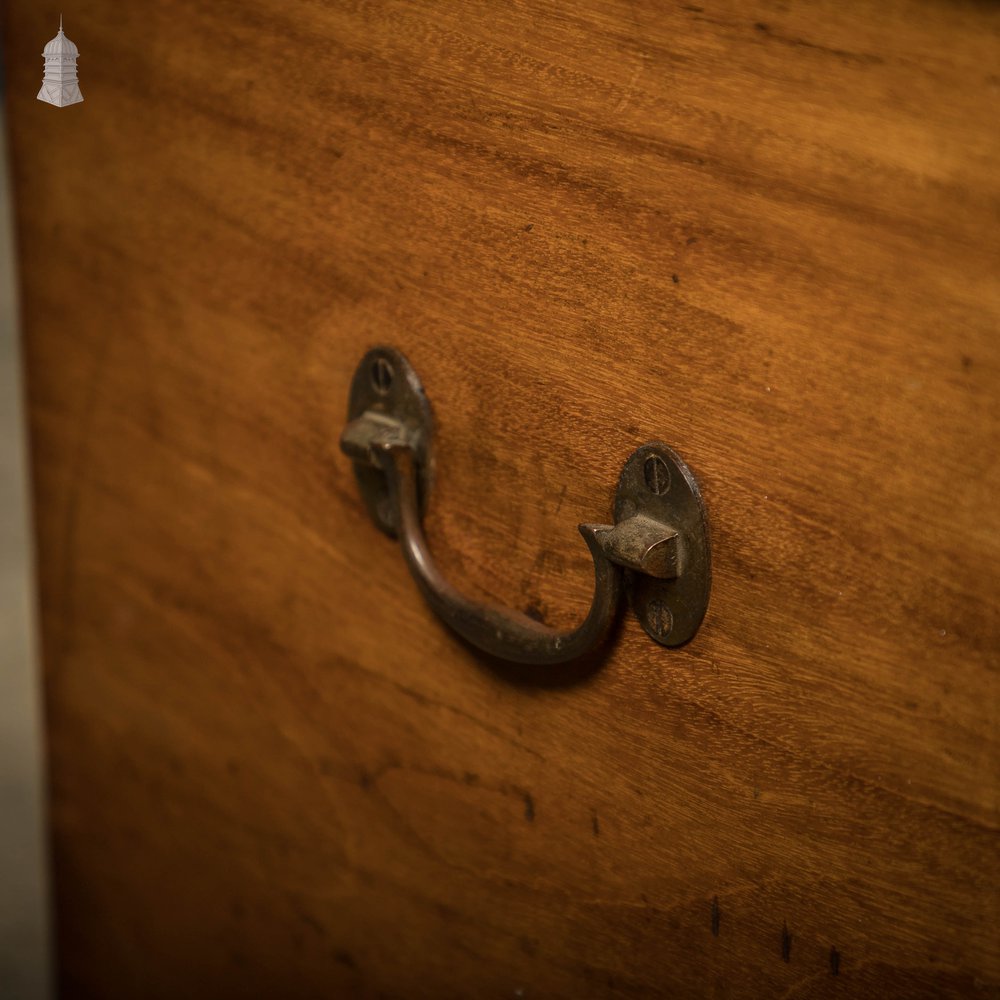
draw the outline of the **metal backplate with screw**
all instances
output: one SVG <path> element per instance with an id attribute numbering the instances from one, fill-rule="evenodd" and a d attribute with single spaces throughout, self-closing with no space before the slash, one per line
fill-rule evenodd
<path id="1" fill-rule="evenodd" d="M 369 511 L 379 528 L 394 538 L 397 534 L 396 513 L 390 501 L 385 476 L 371 462 L 370 447 L 376 439 L 385 440 L 392 438 L 407 446 L 414 452 L 417 467 L 419 507 L 422 515 L 430 492 L 432 472 L 432 421 L 430 405 L 419 380 L 405 356 L 393 348 L 377 346 L 366 354 L 357 368 L 350 388 L 348 411 L 349 427 L 353 432 L 342 437 L 342 449 L 352 458 L 359 489 Z"/>
<path id="2" fill-rule="evenodd" d="M 690 640 L 698 630 L 707 609 L 711 583 L 710 554 L 706 513 L 698 485 L 685 463 L 666 445 L 654 441 L 638 448 L 626 462 L 617 487 L 614 510 L 616 524 L 640 514 L 672 527 L 677 531 L 676 575 L 666 578 L 626 568 L 626 589 L 633 609 L 647 633 L 658 642 L 667 646 L 678 646 Z"/>

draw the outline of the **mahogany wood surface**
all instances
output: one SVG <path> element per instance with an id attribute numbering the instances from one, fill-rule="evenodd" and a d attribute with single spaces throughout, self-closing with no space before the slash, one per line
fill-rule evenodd
<path id="1" fill-rule="evenodd" d="M 37 101 L 43 43 L 56 32 L 56 4 L 5 0 L 5 39 L 40 570 L 60 971 L 64 997 L 907 997 L 999 994 L 998 649 L 1000 442 L 1000 7 L 968 2 L 441 2 L 91 1 L 66 14 L 85 103 L 61 110 Z M 447 633 L 424 607 L 396 546 L 370 523 L 338 443 L 351 375 L 364 350 L 383 342 L 407 353 L 436 411 L 436 470 L 426 530 L 448 576 L 473 595 L 572 626 L 589 602 L 592 576 L 576 523 L 607 520 L 620 466 L 639 443 L 663 439 L 687 460 L 703 485 L 712 529 L 715 588 L 705 625 L 687 648 L 664 651 L 626 614 L 606 654 L 576 668 L 545 671 L 490 663 Z"/>

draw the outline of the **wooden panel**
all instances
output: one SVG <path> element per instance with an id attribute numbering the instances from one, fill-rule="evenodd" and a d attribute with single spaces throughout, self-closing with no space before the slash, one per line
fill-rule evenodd
<path id="1" fill-rule="evenodd" d="M 998 420 L 1000 11 L 973 3 L 474 3 L 89 2 L 65 24 L 79 48 L 83 105 L 57 110 L 34 100 L 55 8 L 7 0 L 6 55 L 18 204 L 44 629 L 61 970 L 66 996 L 936 996 L 998 992 Z M 629 617 L 601 662 L 544 675 L 483 662 L 429 617 L 393 545 L 370 525 L 337 444 L 353 366 L 378 341 L 406 351 L 436 404 L 439 466 L 427 531 L 446 571 L 475 594 L 571 625 L 589 598 L 590 568 L 574 524 L 607 518 L 617 471 L 636 444 L 662 438 L 683 454 L 703 482 L 714 537 L 715 591 L 702 633 L 681 652 L 657 649 Z"/>

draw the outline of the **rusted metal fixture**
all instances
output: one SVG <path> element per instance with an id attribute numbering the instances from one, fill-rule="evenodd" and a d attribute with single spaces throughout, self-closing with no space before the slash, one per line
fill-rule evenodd
<path id="1" fill-rule="evenodd" d="M 595 583 L 592 605 L 580 626 L 570 631 L 555 630 L 515 610 L 495 608 L 466 598 L 441 575 L 431 555 L 421 524 L 431 486 L 433 426 L 430 407 L 420 382 L 406 358 L 394 348 L 378 347 L 366 353 L 355 374 L 350 391 L 347 425 L 341 436 L 341 449 L 352 459 L 361 495 L 378 527 L 400 542 L 409 570 L 431 608 L 445 623 L 474 646 L 500 659 L 533 664 L 554 664 L 574 660 L 603 641 L 614 618 L 623 588 L 647 634 L 665 646 L 678 646 L 690 640 L 698 630 L 707 608 L 711 583 L 709 543 L 705 510 L 695 478 L 682 460 L 667 446 L 655 442 L 642 445 L 626 461 L 616 490 L 613 525 L 583 524 L 578 527 L 594 561 Z"/>

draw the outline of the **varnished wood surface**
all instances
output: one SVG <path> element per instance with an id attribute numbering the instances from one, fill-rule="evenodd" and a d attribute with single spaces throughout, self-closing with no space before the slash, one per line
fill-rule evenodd
<path id="1" fill-rule="evenodd" d="M 998 364 L 1000 360 L 1000 12 L 972 3 L 292 3 L 84 4 L 66 22 L 79 49 L 83 104 L 59 110 L 36 101 L 42 44 L 55 32 L 57 8 L 6 0 L 8 96 L 17 197 L 44 635 L 61 980 L 65 997 L 991 996 L 998 992 Z M 682 651 L 662 651 L 626 616 L 608 656 L 588 673 L 533 679 L 482 661 L 429 617 L 394 546 L 369 523 L 337 443 L 354 364 L 374 342 L 399 346 L 420 372 L 437 413 L 437 468 L 427 532 L 446 572 L 474 594 L 570 625 L 589 600 L 590 569 L 575 523 L 606 519 L 619 467 L 636 444 L 662 438 L 693 466 L 706 493 L 714 544 L 713 604 L 698 638 Z"/>

